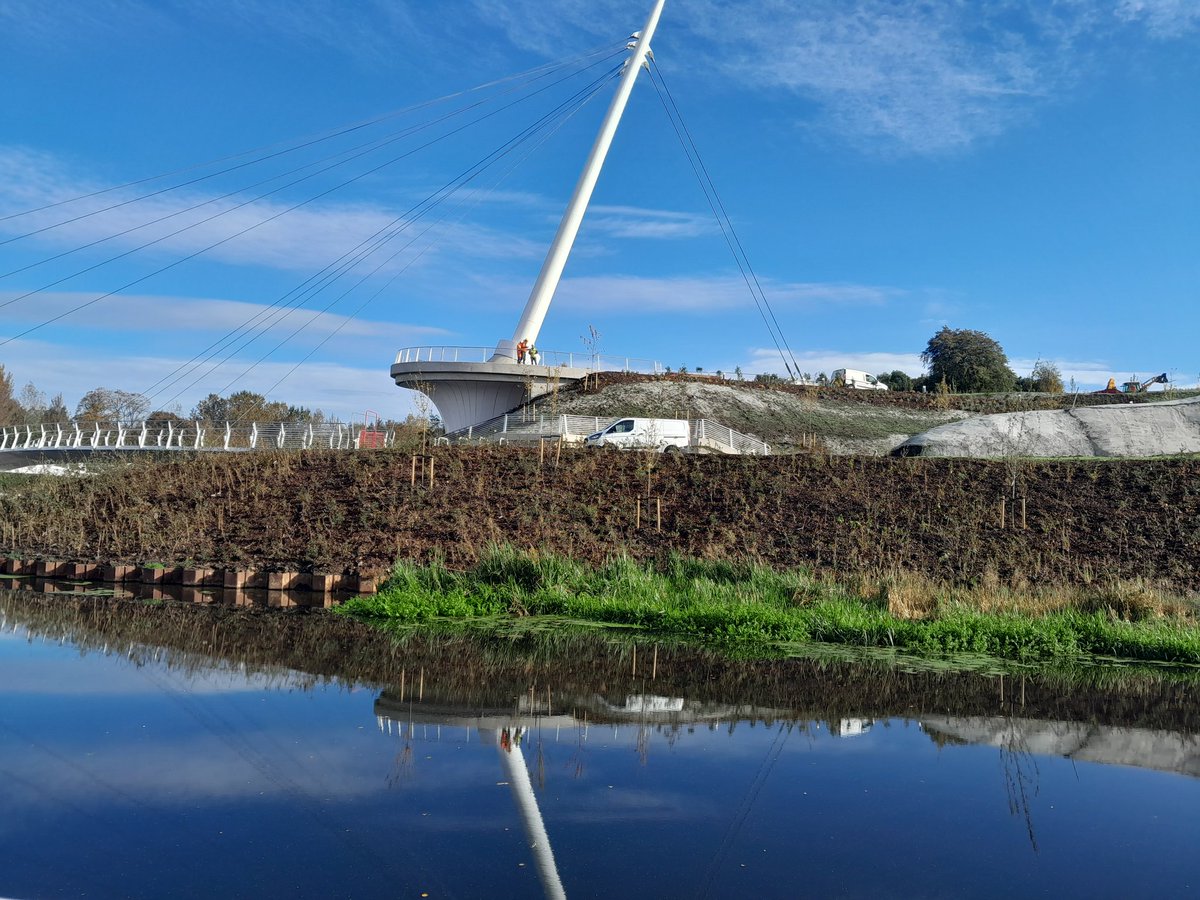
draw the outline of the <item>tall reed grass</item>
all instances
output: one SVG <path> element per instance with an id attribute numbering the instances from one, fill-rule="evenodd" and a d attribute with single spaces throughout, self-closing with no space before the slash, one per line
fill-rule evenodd
<path id="1" fill-rule="evenodd" d="M 924 654 L 973 653 L 1027 662 L 1093 655 L 1200 665 L 1200 632 L 1194 600 L 1163 595 L 1144 583 L 1132 582 L 1025 592 L 987 580 L 967 588 L 939 585 L 914 576 L 894 574 L 842 584 L 801 569 L 776 570 L 755 563 L 700 560 L 673 556 L 657 566 L 620 556 L 594 568 L 561 556 L 492 545 L 473 568 L 458 573 L 437 562 L 424 566 L 399 562 L 378 594 L 349 601 L 340 612 L 363 619 L 414 623 L 520 616 L 553 616 L 726 642 L 820 642 L 897 648 Z"/>

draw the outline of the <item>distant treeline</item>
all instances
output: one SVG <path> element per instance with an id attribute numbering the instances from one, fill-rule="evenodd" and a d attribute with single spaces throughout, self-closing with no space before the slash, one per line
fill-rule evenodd
<path id="1" fill-rule="evenodd" d="M 245 390 L 221 396 L 212 392 L 188 412 L 177 406 L 171 409 L 153 409 L 150 400 L 142 394 L 102 386 L 85 393 L 73 412 L 66 406 L 61 392 L 50 399 L 32 383 L 28 383 L 18 392 L 14 390 L 12 376 L 0 364 L 0 426 L 56 424 L 139 425 L 143 422 L 152 427 L 198 422 L 208 424 L 267 422 L 305 423 L 320 424 L 337 421 L 320 410 L 268 399 L 262 394 Z M 410 415 L 405 421 L 381 420 L 379 426 L 386 428 L 417 427 L 437 427 L 437 421 L 416 420 Z"/>

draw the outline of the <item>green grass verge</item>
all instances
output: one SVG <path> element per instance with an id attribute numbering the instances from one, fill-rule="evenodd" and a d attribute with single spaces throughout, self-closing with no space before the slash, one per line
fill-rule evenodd
<path id="1" fill-rule="evenodd" d="M 1152 619 L 1133 622 L 1116 619 L 1109 612 L 1065 610 L 1037 616 L 980 612 L 953 602 L 942 604 L 934 615 L 923 619 L 901 619 L 889 613 L 883 600 L 855 596 L 844 587 L 816 578 L 804 570 L 776 571 L 760 565 L 671 558 L 661 569 L 620 557 L 599 568 L 591 568 L 560 556 L 529 554 L 502 547 L 492 548 L 473 570 L 453 573 L 440 565 L 398 564 L 377 595 L 354 598 L 338 610 L 359 619 L 413 624 L 531 616 L 553 616 L 731 643 L 820 642 L 871 647 L 891 647 L 923 655 L 972 654 L 1029 662 L 1096 656 L 1200 665 L 1200 626 L 1180 621 Z"/>

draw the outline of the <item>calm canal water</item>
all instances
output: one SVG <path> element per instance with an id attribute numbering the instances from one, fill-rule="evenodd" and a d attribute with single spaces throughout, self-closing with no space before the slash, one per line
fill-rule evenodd
<path id="1" fill-rule="evenodd" d="M 0 651 L 0 897 L 72 897 L 1186 897 L 1200 895 L 1200 739 L 1191 731 L 1047 719 L 1015 714 L 947 714 L 903 708 L 823 719 L 746 703 L 743 696 L 689 698 L 655 679 L 617 686 L 578 673 L 566 689 L 547 682 L 497 700 L 486 690 L 465 690 L 430 669 L 407 669 L 387 686 L 261 665 L 119 640 L 24 622 L 18 600 L 6 605 Z"/>

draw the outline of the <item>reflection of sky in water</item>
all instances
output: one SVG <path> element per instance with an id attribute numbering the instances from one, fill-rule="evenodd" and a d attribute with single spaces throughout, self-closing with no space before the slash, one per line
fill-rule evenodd
<path id="1" fill-rule="evenodd" d="M 174 670 L 9 635 L 0 636 L 0 896 L 419 896 L 538 896 L 540 887 L 492 734 L 457 724 L 415 724 L 411 737 L 379 729 L 373 710 L 376 692 L 334 685 L 299 691 L 268 678 Z M 627 725 L 532 729 L 521 744 L 568 896 L 1004 896 L 1185 896 L 1200 891 L 1194 863 L 1200 824 L 1200 781 L 1177 775 L 1028 754 L 1019 746 L 937 745 L 916 724 L 893 718 L 851 738 L 831 735 L 826 725 L 698 724 L 674 736 Z"/>

